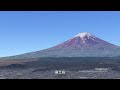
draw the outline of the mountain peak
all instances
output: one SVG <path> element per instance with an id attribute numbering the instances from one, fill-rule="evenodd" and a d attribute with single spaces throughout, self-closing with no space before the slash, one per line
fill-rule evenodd
<path id="1" fill-rule="evenodd" d="M 74 37 L 68 40 L 53 47 L 47 49 L 34 52 L 32 52 L 20 55 L 9 57 L 9 58 L 13 59 L 17 59 L 22 57 L 23 58 L 33 58 L 50 57 L 111 57 L 120 56 L 120 48 L 117 46 L 103 40 L 87 32 L 82 32 L 78 34 Z"/>
<path id="2" fill-rule="evenodd" d="M 92 36 L 94 35 L 92 35 L 88 32 L 82 32 L 78 34 L 74 37 L 78 37 L 78 35 L 81 39 L 82 38 L 86 36 L 89 36 L 87 37 Z"/>

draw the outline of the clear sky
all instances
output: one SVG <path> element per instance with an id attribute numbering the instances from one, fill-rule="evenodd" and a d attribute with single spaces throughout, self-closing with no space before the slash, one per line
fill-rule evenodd
<path id="1" fill-rule="evenodd" d="M 73 11 L 0 11 L 0 57 L 7 56 L 16 55 L 28 52 L 40 50 L 54 46 L 62 42 L 67 40 L 72 37 L 81 32 L 89 32 L 94 35 L 109 42 L 117 45 L 120 46 L 120 11 Z"/>

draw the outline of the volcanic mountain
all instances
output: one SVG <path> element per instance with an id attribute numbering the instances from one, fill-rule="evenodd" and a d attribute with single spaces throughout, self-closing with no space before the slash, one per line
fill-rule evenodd
<path id="1" fill-rule="evenodd" d="M 70 39 L 60 44 L 50 48 L 43 50 L 32 52 L 20 55 L 12 56 L 8 58 L 32 58 L 49 57 L 113 57 L 120 56 L 120 47 L 105 41 L 87 32 L 83 32 L 78 34 L 77 35 Z"/>

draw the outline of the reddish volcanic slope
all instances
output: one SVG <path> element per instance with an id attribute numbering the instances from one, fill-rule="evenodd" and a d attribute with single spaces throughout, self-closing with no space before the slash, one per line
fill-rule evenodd
<path id="1" fill-rule="evenodd" d="M 67 41 L 62 43 L 63 44 L 60 44 L 52 48 L 62 48 L 60 49 L 66 48 L 70 48 L 68 49 L 72 48 L 70 49 L 75 48 L 86 48 L 93 47 L 97 45 L 102 45 L 103 47 L 103 45 L 107 46 L 116 47 L 116 46 L 112 44 L 100 39 L 93 35 L 87 32 L 83 32 L 85 33 L 80 33 L 71 39 Z"/>

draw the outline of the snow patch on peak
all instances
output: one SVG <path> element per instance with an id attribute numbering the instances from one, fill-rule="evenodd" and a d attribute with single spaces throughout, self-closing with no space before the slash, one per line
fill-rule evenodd
<path id="1" fill-rule="evenodd" d="M 78 34 L 74 37 L 78 37 L 78 36 L 82 38 L 86 36 L 87 35 L 88 36 L 92 35 L 91 34 L 87 32 L 83 32 Z"/>
<path id="2" fill-rule="evenodd" d="M 83 32 L 78 34 L 74 37 L 78 37 L 83 38 L 86 36 L 89 38 L 91 36 L 95 38 L 96 37 L 91 34 L 87 32 Z"/>

